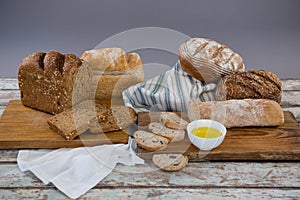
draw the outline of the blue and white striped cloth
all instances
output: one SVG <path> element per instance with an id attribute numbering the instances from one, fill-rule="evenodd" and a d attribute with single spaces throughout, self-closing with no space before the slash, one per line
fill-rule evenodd
<path id="1" fill-rule="evenodd" d="M 132 86 L 122 92 L 123 100 L 126 106 L 132 107 L 136 112 L 159 111 L 164 111 L 185 112 L 189 102 L 210 101 L 214 101 L 214 90 L 217 85 L 213 83 L 205 84 L 189 75 L 184 71 L 182 69 L 179 60 L 171 69 L 153 78 Z"/>

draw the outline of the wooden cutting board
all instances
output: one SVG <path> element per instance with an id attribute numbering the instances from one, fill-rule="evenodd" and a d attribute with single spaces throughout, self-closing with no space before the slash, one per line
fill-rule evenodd
<path id="1" fill-rule="evenodd" d="M 86 133 L 81 135 L 75 139 L 71 141 L 67 141 L 67 140 L 50 129 L 47 123 L 47 119 L 52 115 L 38 111 L 34 109 L 29 108 L 22 105 L 21 101 L 17 100 L 11 100 L 5 110 L 0 119 L 0 149 L 21 148 L 56 148 L 69 147 L 92 146 L 103 144 L 120 143 L 127 143 L 128 136 L 126 131 L 117 131 L 103 134 L 92 134 Z"/>
<path id="2" fill-rule="evenodd" d="M 282 126 L 276 127 L 269 127 L 263 128 L 259 127 L 239 128 L 232 128 L 227 130 L 226 136 L 222 144 L 212 151 L 201 151 L 196 147 L 190 143 L 187 134 L 183 141 L 171 143 L 168 146 L 165 150 L 154 152 L 155 153 L 166 153 L 175 152 L 182 153 L 188 156 L 190 160 L 198 161 L 205 160 L 221 161 L 232 160 L 274 160 L 291 161 L 300 160 L 300 127 L 291 112 L 284 112 L 285 122 Z M 139 129 L 147 129 L 147 125 L 151 122 L 155 121 L 158 122 L 160 113 L 139 113 L 138 120 Z M 153 156 L 153 152 L 147 152 L 146 150 L 140 149 L 139 154 L 142 158 L 149 159 Z M 186 113 L 182 113 L 180 117 L 187 119 Z"/>
<path id="3" fill-rule="evenodd" d="M 201 151 L 191 144 L 187 137 L 182 141 L 169 144 L 167 149 L 153 153 L 176 152 L 183 153 L 189 156 L 190 160 L 194 161 L 209 160 L 217 161 L 236 160 L 272 160 L 291 161 L 300 160 L 300 128 L 293 115 L 289 112 L 285 112 L 285 122 L 282 126 L 276 127 L 258 128 L 235 128 L 229 129 L 223 143 L 215 149 L 209 152 Z M 86 133 L 71 141 L 67 141 L 62 137 L 58 135 L 48 127 L 47 120 L 51 115 L 23 106 L 19 100 L 12 100 L 8 105 L 0 119 L 0 149 L 11 149 L 16 148 L 20 149 L 27 148 L 57 148 L 70 147 L 91 146 L 103 144 L 120 143 L 127 143 L 127 130 L 123 131 L 119 131 L 103 134 L 94 134 Z M 154 112 L 150 113 L 139 113 L 138 118 L 138 129 L 147 129 L 147 125 L 152 121 L 159 121 L 159 113 Z M 139 148 L 139 155 L 146 159 L 151 159 L 153 152 L 148 152 Z M 186 119 L 186 113 L 182 113 L 182 117 Z"/>

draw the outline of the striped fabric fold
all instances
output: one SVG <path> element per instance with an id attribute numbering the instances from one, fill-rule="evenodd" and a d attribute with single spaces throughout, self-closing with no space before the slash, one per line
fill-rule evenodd
<path id="1" fill-rule="evenodd" d="M 206 84 L 194 78 L 182 70 L 179 60 L 170 70 L 169 70 L 151 79 L 145 81 L 141 83 L 134 85 L 123 91 L 123 100 L 126 106 L 132 107 L 137 112 L 164 111 L 185 112 L 189 102 L 210 101 L 214 101 L 214 91 L 216 84 L 212 83 Z"/>

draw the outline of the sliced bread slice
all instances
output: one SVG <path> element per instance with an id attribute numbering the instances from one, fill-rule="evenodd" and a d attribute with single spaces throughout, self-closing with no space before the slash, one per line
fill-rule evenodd
<path id="1" fill-rule="evenodd" d="M 79 135 L 83 133 L 89 129 L 89 123 L 94 117 L 95 119 L 95 113 L 88 109 L 69 109 L 49 118 L 47 122 L 52 130 L 53 130 L 57 133 L 62 136 L 67 140 L 72 140 Z"/>
<path id="2" fill-rule="evenodd" d="M 188 163 L 188 157 L 181 154 L 154 154 L 152 158 L 152 162 L 158 167 L 163 170 L 168 171 L 178 171 L 184 168 Z"/>
<path id="3" fill-rule="evenodd" d="M 127 127 L 136 122 L 136 114 L 134 110 L 132 108 L 124 106 L 113 106 L 111 107 L 107 105 L 105 106 L 100 104 L 100 105 L 96 104 L 97 119 L 91 123 L 90 124 L 90 132 L 93 133 L 109 132 L 114 131 L 126 129 Z"/>
<path id="4" fill-rule="evenodd" d="M 162 124 L 157 122 L 151 122 L 148 126 L 151 131 L 155 134 L 168 138 L 171 142 L 175 142 L 183 140 L 185 136 L 185 132 L 184 130 L 180 130 L 172 129 L 166 127 Z"/>
<path id="5" fill-rule="evenodd" d="M 143 148 L 146 150 L 150 151 L 154 151 L 161 150 L 166 148 L 169 142 L 169 141 L 167 138 L 154 134 L 153 133 L 141 130 L 139 130 L 135 132 L 134 135 L 135 140 L 139 147 Z"/>
<path id="6" fill-rule="evenodd" d="M 177 113 L 169 112 L 161 112 L 160 116 L 160 120 L 164 126 L 168 127 L 169 128 L 175 129 L 182 130 L 186 129 L 188 122 L 183 119 L 176 114 Z"/>

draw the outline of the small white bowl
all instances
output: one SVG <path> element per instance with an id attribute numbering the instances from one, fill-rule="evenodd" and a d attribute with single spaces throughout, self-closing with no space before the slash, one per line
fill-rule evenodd
<path id="1" fill-rule="evenodd" d="M 225 127 L 225 126 L 218 122 L 213 120 L 197 120 L 190 122 L 187 127 L 187 131 L 189 139 L 190 139 L 191 143 L 197 147 L 202 150 L 211 150 L 219 146 L 223 141 L 225 137 L 227 131 Z M 192 135 L 192 130 L 199 127 L 207 127 L 214 128 L 221 132 L 222 133 L 221 136 L 220 136 L 216 138 L 203 138 L 196 136 L 193 133 Z"/>

